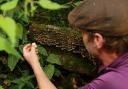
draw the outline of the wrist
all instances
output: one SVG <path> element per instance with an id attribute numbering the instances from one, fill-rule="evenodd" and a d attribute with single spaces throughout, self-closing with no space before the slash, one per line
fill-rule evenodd
<path id="1" fill-rule="evenodd" d="M 43 75 L 45 75 L 43 70 L 39 62 L 37 63 L 34 65 L 35 64 L 31 65 L 31 66 L 35 75 L 39 75 L 42 71 Z"/>
<path id="2" fill-rule="evenodd" d="M 38 61 L 34 61 L 30 63 L 30 65 L 32 68 L 39 67 L 40 66 L 40 62 Z"/>

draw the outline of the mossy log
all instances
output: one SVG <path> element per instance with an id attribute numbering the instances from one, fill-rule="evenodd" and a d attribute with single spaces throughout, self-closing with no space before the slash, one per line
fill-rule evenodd
<path id="1" fill-rule="evenodd" d="M 92 70 L 94 69 L 94 65 L 93 64 L 91 60 L 90 60 L 91 62 L 86 63 L 84 62 L 88 62 L 82 59 L 86 59 L 88 60 L 90 56 L 89 55 L 86 49 L 83 44 L 82 40 L 82 36 L 80 31 L 78 29 L 72 28 L 62 27 L 58 27 L 50 25 L 47 25 L 32 23 L 29 28 L 29 32 L 28 37 L 32 39 L 38 43 L 42 45 L 47 46 L 48 50 L 50 49 L 54 53 L 60 55 L 60 58 L 62 62 L 62 64 L 65 69 L 75 71 L 80 73 L 84 73 L 88 75 L 91 74 Z M 58 51 L 56 50 L 61 49 Z"/>

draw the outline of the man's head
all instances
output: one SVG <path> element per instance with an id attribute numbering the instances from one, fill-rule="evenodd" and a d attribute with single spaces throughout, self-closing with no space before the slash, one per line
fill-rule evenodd
<path id="1" fill-rule="evenodd" d="M 69 21 L 70 24 L 82 30 L 83 30 L 83 41 L 88 51 L 92 53 L 92 54 L 99 55 L 98 53 L 103 50 L 110 53 L 113 52 L 115 52 L 119 54 L 121 53 L 128 52 L 128 5 L 128 0 L 85 0 L 77 7 L 71 12 L 70 13 L 68 17 Z"/>

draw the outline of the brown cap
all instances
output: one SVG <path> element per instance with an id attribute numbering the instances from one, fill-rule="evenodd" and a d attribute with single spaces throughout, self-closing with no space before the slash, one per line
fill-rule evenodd
<path id="1" fill-rule="evenodd" d="M 68 19 L 70 24 L 78 28 L 83 30 L 92 31 L 105 32 L 106 35 L 117 36 L 121 36 L 128 35 L 128 0 L 85 0 L 78 6 L 69 13 Z"/>

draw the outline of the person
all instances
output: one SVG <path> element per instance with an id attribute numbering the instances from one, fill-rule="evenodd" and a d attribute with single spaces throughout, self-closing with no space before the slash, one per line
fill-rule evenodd
<path id="1" fill-rule="evenodd" d="M 78 89 L 128 89 L 128 38 L 128 0 L 85 0 L 78 6 L 70 12 L 68 17 L 69 23 L 73 26 L 78 28 L 82 31 L 83 35 L 83 44 L 84 42 L 86 48 L 91 55 L 98 58 L 98 59 L 102 64 L 99 69 L 99 73 L 98 71 L 99 76 L 93 80 L 88 84 Z M 23 48 L 24 56 L 27 61 L 31 66 L 34 72 L 37 79 L 38 83 L 40 89 L 56 89 L 56 87 L 52 84 L 43 71 L 40 66 L 40 65 L 37 54 L 36 53 L 36 47 L 31 45 L 32 44 L 28 44 Z"/>

